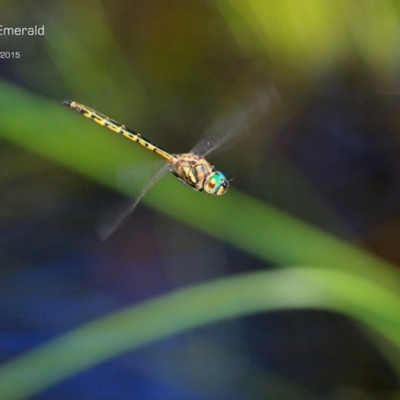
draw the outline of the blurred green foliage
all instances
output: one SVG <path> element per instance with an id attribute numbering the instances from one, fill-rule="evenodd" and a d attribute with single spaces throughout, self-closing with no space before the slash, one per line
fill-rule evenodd
<path id="1" fill-rule="evenodd" d="M 170 294 L 127 309 L 90 323 L 36 349 L 6 364 L 0 371 L 0 396 L 9 399 L 23 399 L 73 374 L 81 371 L 118 354 L 150 343 L 155 340 L 206 324 L 257 312 L 309 308 L 327 309 L 342 313 L 368 325 L 398 346 L 400 345 L 399 336 L 400 318 L 398 313 L 393 313 L 400 305 L 400 299 L 371 282 L 351 274 L 331 269 L 310 268 L 303 266 L 301 269 L 252 273 L 183 289 Z M 352 288 L 357 287 L 358 291 L 350 290 L 341 283 L 346 281 Z M 365 301 L 360 301 L 360 294 Z"/>
<path id="2" fill-rule="evenodd" d="M 370 70 L 381 77 L 389 77 L 396 72 L 398 65 L 400 23 L 399 18 L 398 2 L 390 0 L 376 1 L 371 0 L 329 1 L 309 0 L 301 2 L 295 0 L 271 1 L 252 0 L 245 2 L 220 0 L 220 9 L 237 40 L 245 51 L 254 52 L 264 51 L 270 53 L 273 61 L 281 65 L 287 64 L 289 69 L 300 69 L 300 73 L 314 73 L 323 74 L 347 61 L 359 56 Z"/>

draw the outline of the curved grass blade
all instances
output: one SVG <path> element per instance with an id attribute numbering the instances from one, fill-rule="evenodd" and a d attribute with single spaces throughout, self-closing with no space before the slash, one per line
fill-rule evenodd
<path id="1" fill-rule="evenodd" d="M 183 289 L 117 312 L 89 323 L 16 358 L 0 367 L 0 398 L 10 400 L 23 400 L 75 374 L 122 353 L 166 337 L 211 323 L 256 313 L 289 309 L 323 309 L 341 313 L 367 325 L 391 342 L 400 350 L 400 299 L 398 295 L 365 278 L 340 270 L 300 266 L 276 271 L 254 272 L 217 280 Z M 400 365 L 394 365 L 400 374 Z M 358 289 L 349 291 L 349 287 Z"/>

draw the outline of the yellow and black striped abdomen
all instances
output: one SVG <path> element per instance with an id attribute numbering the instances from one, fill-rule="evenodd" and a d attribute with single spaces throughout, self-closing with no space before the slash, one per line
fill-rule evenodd
<path id="1" fill-rule="evenodd" d="M 107 128 L 113 131 L 118 134 L 122 135 L 131 140 L 138 143 L 142 146 L 164 158 L 171 163 L 174 163 L 176 160 L 174 156 L 163 150 L 140 134 L 134 131 L 122 124 L 89 107 L 74 101 L 67 100 L 62 103 L 77 112 L 81 114 L 85 117 L 92 120 L 98 124 Z"/>

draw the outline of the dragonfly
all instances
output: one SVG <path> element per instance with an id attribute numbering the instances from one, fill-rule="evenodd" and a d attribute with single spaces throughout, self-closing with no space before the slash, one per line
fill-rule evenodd
<path id="1" fill-rule="evenodd" d="M 228 191 L 230 184 L 224 173 L 217 170 L 205 157 L 210 153 L 248 128 L 250 122 L 255 114 L 259 114 L 270 105 L 272 97 L 277 97 L 276 88 L 268 90 L 268 94 L 262 93 L 250 107 L 237 109 L 229 118 L 229 123 L 221 123 L 201 141 L 189 153 L 173 154 L 166 151 L 132 129 L 83 104 L 70 100 L 66 100 L 61 103 L 87 118 L 132 141 L 153 152 L 164 159 L 166 163 L 147 183 L 133 203 L 118 216 L 113 222 L 101 227 L 98 232 L 103 241 L 117 230 L 129 217 L 143 197 L 157 181 L 170 172 L 185 186 L 199 192 L 203 191 L 209 195 L 220 196 Z"/>

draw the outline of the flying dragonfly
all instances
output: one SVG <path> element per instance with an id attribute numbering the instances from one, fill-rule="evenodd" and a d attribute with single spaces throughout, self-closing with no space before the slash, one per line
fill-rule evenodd
<path id="1" fill-rule="evenodd" d="M 267 91 L 263 91 L 259 93 L 249 106 L 239 108 L 229 116 L 227 122 L 220 124 L 188 153 L 174 154 L 169 153 L 150 141 L 140 134 L 122 124 L 87 106 L 72 100 L 66 100 L 61 103 L 87 118 L 135 142 L 166 160 L 166 164 L 150 179 L 134 202 L 120 215 L 112 223 L 102 227 L 99 231 L 100 238 L 104 240 L 117 230 L 127 219 L 150 188 L 160 179 L 170 171 L 182 184 L 196 191 L 203 191 L 210 195 L 219 196 L 225 194 L 229 187 L 229 181 L 223 173 L 215 168 L 205 157 L 226 142 L 249 128 L 250 123 L 259 117 L 270 108 L 272 102 L 280 97 L 274 86 Z"/>

